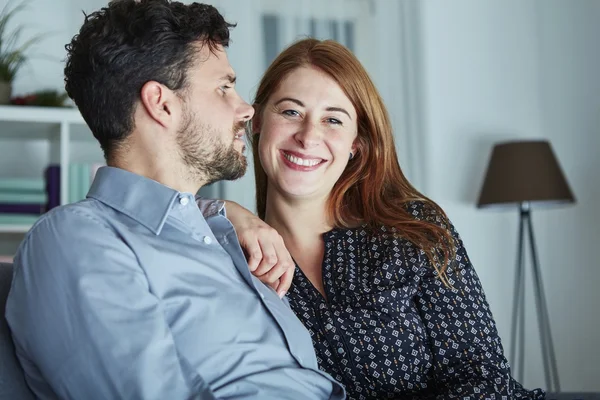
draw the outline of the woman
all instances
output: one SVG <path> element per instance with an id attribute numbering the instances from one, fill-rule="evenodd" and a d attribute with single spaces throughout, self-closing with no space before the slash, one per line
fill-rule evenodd
<path id="1" fill-rule="evenodd" d="M 311 333 L 320 367 L 345 385 L 350 399 L 418 398 L 423 399 L 485 398 L 508 399 L 543 399 L 545 394 L 540 390 L 528 391 L 512 379 L 493 318 L 476 274 L 458 235 L 439 206 L 412 187 L 403 174 L 397 160 L 389 117 L 381 98 L 365 70 L 349 50 L 336 42 L 307 39 L 295 43 L 280 54 L 267 70 L 259 86 L 254 106 L 256 111 L 252 127 L 258 215 L 279 232 L 296 263 L 294 281 L 287 296 L 293 310 Z"/>

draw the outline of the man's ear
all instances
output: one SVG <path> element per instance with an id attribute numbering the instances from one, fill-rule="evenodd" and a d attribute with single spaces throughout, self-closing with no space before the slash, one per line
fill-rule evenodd
<path id="1" fill-rule="evenodd" d="M 179 98 L 169 89 L 163 85 L 155 81 L 147 81 L 142 87 L 140 93 L 140 101 L 146 112 L 152 119 L 162 126 L 166 128 L 170 126 L 176 116 L 177 109 Z"/>

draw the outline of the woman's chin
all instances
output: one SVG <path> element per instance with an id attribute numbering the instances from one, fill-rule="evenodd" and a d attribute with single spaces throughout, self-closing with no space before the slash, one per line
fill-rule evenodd
<path id="1" fill-rule="evenodd" d="M 286 187 L 281 191 L 284 197 L 298 201 L 310 201 L 315 200 L 320 202 L 320 201 L 328 197 L 331 192 L 332 188 L 330 187 L 325 187 L 322 185 L 317 185 L 313 186 L 291 187 Z"/>
<path id="2" fill-rule="evenodd" d="M 286 182 L 280 182 L 278 186 L 278 190 L 283 196 L 288 197 L 300 199 L 308 199 L 315 196 L 319 189 L 318 185 L 313 185 L 306 183 L 302 183 L 296 182 L 292 183 Z"/>

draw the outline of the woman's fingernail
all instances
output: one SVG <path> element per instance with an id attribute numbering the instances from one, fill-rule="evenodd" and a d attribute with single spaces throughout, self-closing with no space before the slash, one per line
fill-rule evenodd
<path id="1" fill-rule="evenodd" d="M 285 295 L 286 295 L 286 291 L 282 291 L 278 293 L 279 296 L 282 300 Z"/>

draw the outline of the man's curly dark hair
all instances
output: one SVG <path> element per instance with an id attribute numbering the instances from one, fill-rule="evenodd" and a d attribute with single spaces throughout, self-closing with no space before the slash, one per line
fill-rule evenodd
<path id="1" fill-rule="evenodd" d="M 229 43 L 229 29 L 235 26 L 226 22 L 221 14 L 212 6 L 196 3 L 188 5 L 171 0 L 115 0 L 102 9 L 85 16 L 85 20 L 79 32 L 66 47 L 67 55 L 65 70 L 65 87 L 68 94 L 74 101 L 95 137 L 99 142 L 108 161 L 112 153 L 133 130 L 135 105 L 143 85 L 149 81 L 156 81 L 179 93 L 183 93 L 187 85 L 187 71 L 196 60 L 199 43 L 214 51 L 219 44 L 226 48 Z"/>

